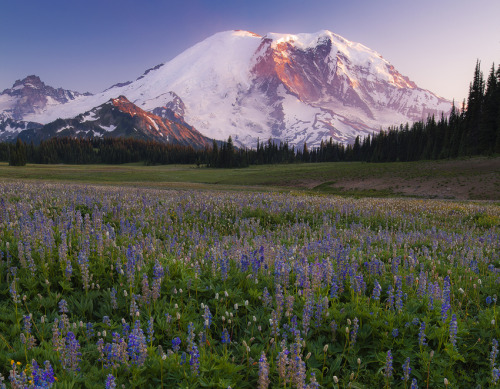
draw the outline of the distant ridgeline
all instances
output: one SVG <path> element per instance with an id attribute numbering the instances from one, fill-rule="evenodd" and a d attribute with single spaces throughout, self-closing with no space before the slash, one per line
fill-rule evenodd
<path id="1" fill-rule="evenodd" d="M 15 145 L 10 143 L 0 143 L 0 161 L 8 161 L 12 165 L 23 165 L 29 163 L 54 164 L 58 163 L 77 164 L 105 163 L 114 164 L 141 162 L 148 164 L 194 164 L 220 168 L 243 167 L 256 164 L 268 164 L 302 162 L 364 161 L 373 162 L 412 161 L 424 159 L 441 159 L 500 153 L 500 66 L 496 71 L 493 64 L 486 83 L 478 61 L 475 68 L 474 78 L 470 85 L 467 102 L 463 102 L 461 109 L 453 107 L 449 118 L 442 116 L 438 120 L 433 116 L 426 120 L 390 128 L 362 139 L 357 137 L 353 145 L 344 145 L 333 141 L 323 142 L 319 147 L 309 150 L 306 143 L 302 150 L 296 150 L 286 143 L 258 142 L 256 149 L 239 149 L 234 146 L 231 137 L 225 142 L 213 142 L 212 148 L 196 149 L 188 146 L 176 145 L 126 138 L 95 138 L 91 139 L 75 138 L 52 138 L 37 145 L 24 143 L 19 139 Z"/>

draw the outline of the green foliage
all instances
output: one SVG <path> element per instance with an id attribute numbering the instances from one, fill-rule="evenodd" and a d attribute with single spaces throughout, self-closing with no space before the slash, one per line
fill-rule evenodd
<path id="1" fill-rule="evenodd" d="M 446 378 L 455 388 L 493 385 L 490 357 L 494 339 L 500 339 L 497 303 L 500 265 L 499 208 L 496 204 L 404 199 L 352 199 L 296 194 L 174 191 L 73 185 L 11 183 L 0 185 L 0 373 L 7 377 L 12 369 L 11 359 L 26 368 L 34 361 L 51 363 L 59 380 L 53 388 L 103 388 L 108 374 L 113 374 L 119 387 L 142 388 L 176 387 L 257 388 L 260 379 L 259 360 L 264 352 L 269 366 L 270 387 L 300 387 L 296 377 L 302 365 L 305 385 L 310 384 L 314 377 L 323 388 L 342 387 L 410 387 L 402 378 L 404 361 L 411 359 L 411 378 L 417 379 L 420 387 L 440 387 Z M 131 356 L 109 367 L 111 355 L 100 346 L 111 347 L 117 335 L 129 346 L 135 341 L 129 335 L 133 328 L 144 333 L 144 362 L 134 364 Z M 64 369 L 65 356 L 56 344 L 72 331 L 80 345 L 79 371 Z M 393 376 L 385 376 L 388 350 L 392 351 Z M 23 340 L 31 333 L 37 343 L 29 348 Z M 425 323 L 425 342 L 420 342 L 421 323 Z M 456 315 L 457 333 L 452 333 L 452 314 Z M 190 358 L 196 345 L 199 366 Z M 181 339 L 179 350 L 174 350 L 173 339 Z M 381 287 L 380 298 L 373 293 L 378 282 Z M 288 355 L 288 362 L 280 366 L 280 356 Z M 230 338 L 226 341 L 222 336 L 224 329 Z M 64 298 L 68 312 L 60 305 Z M 447 303 L 450 311 L 442 315 Z"/>
<path id="2" fill-rule="evenodd" d="M 10 166 L 25 166 L 27 162 L 26 146 L 25 145 L 19 138 L 16 142 L 15 146 L 11 146 L 10 148 L 9 163 Z"/>

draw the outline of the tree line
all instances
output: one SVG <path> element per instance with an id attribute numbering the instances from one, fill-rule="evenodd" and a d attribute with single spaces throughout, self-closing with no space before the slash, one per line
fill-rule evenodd
<path id="1" fill-rule="evenodd" d="M 453 104 L 450 114 L 447 118 L 442 114 L 438 121 L 433 115 L 426 120 L 391 128 L 363 139 L 357 138 L 352 147 L 353 159 L 358 160 L 372 162 L 412 161 L 426 159 L 443 159 L 479 155 L 488 155 L 500 153 L 500 66 L 497 70 L 493 64 L 486 83 L 480 68 L 481 63 L 477 62 L 474 74 L 474 78 L 470 85 L 466 103 L 465 99 L 460 110 Z"/>
<path id="2" fill-rule="evenodd" d="M 23 165 L 27 163 L 48 164 L 119 164 L 137 162 L 143 162 L 148 165 L 181 163 L 182 164 L 200 164 L 203 156 L 208 150 L 197 150 L 192 147 L 188 146 L 160 143 L 155 141 L 147 141 L 130 138 L 86 138 L 54 137 L 36 144 L 32 143 L 26 144 L 19 138 L 15 144 L 7 143 L 0 143 L 0 161 L 8 161 L 10 165 Z"/>
<path id="3" fill-rule="evenodd" d="M 276 143 L 270 139 L 266 142 L 258 141 L 256 149 L 236 148 L 230 136 L 225 142 L 213 141 L 212 147 L 197 150 L 192 147 L 126 138 L 52 138 L 37 145 L 24 143 L 18 139 L 16 143 L 0 143 L 0 161 L 8 161 L 12 165 L 23 165 L 27 163 L 56 164 L 60 163 L 73 164 L 90 164 L 94 163 L 117 164 L 135 162 L 143 162 L 147 164 L 194 164 L 217 168 L 246 167 L 250 165 L 304 162 L 327 162 L 350 161 L 384 162 L 455 158 L 464 156 L 485 155 L 500 153 L 500 66 L 497 70 L 493 64 L 486 82 L 485 81 L 478 61 L 475 68 L 473 80 L 470 84 L 467 101 L 464 101 L 460 110 L 454 104 L 448 117 L 443 114 L 437 120 L 433 115 L 424 120 L 387 129 L 363 138 L 357 137 L 352 145 L 335 142 L 331 137 L 329 141 L 322 141 L 319 147 L 309 149 L 306 143 L 298 150 L 284 142 Z"/>

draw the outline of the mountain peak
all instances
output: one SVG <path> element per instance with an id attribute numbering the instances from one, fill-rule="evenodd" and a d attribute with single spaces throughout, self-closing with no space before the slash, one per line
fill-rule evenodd
<path id="1" fill-rule="evenodd" d="M 339 142 L 353 142 L 356 136 L 364 136 L 393 125 L 424 119 L 429 115 L 449 112 L 452 103 L 418 86 L 400 73 L 377 52 L 359 43 L 350 41 L 328 30 L 311 33 L 287 34 L 269 33 L 263 36 L 245 30 L 232 30 L 217 33 L 189 48 L 170 61 L 147 70 L 133 82 L 122 83 L 93 96 L 58 100 L 48 93 L 48 87 L 39 89 L 21 88 L 36 96 L 35 91 L 45 90 L 45 97 L 26 105 L 26 99 L 21 98 L 21 90 L 17 91 L 21 109 L 4 109 L 2 99 L 10 96 L 0 96 L 0 113 L 15 114 L 27 120 L 47 123 L 58 118 L 71 118 L 109 101 L 135 113 L 135 121 L 141 118 L 145 129 L 155 128 L 152 121 L 161 127 L 161 123 L 149 113 L 153 113 L 163 119 L 184 120 L 209 138 L 226 140 L 230 134 L 236 145 L 254 147 L 258 139 L 271 139 L 300 147 L 306 142 L 310 146 L 316 146 L 330 137 Z M 34 77 L 29 83 L 37 86 L 37 81 Z"/>
<path id="2" fill-rule="evenodd" d="M 241 30 L 237 29 L 232 31 L 238 35 L 246 36 L 250 36 L 254 37 L 261 38 L 262 36 L 253 32 L 245 30 Z"/>
<path id="3" fill-rule="evenodd" d="M 12 88 L 13 89 L 14 89 L 20 86 L 35 88 L 35 89 L 39 88 L 43 88 L 45 85 L 41 80 L 39 76 L 34 75 L 30 75 L 21 80 L 17 80 L 14 84 Z"/>
<path id="4" fill-rule="evenodd" d="M 81 96 L 90 96 L 89 93 L 81 93 L 60 88 L 54 88 L 45 84 L 38 75 L 29 75 L 23 79 L 15 81 L 12 88 L 4 90 L 0 95 L 0 112 L 4 118 L 11 118 L 15 120 L 22 120 L 28 115 L 41 113 L 48 107 L 66 103 Z"/>

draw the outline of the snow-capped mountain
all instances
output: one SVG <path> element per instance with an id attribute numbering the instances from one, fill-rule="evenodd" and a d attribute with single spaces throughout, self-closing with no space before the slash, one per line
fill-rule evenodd
<path id="1" fill-rule="evenodd" d="M 162 108 L 162 117 L 143 110 L 132 103 L 123 96 L 121 96 L 70 119 L 59 119 L 47 124 L 41 128 L 23 131 L 19 136 L 23 141 L 36 143 L 54 137 L 115 137 L 132 138 L 146 140 L 153 140 L 163 143 L 177 144 L 199 148 L 211 145 L 211 141 L 186 123 L 181 118 L 168 108 Z"/>
<path id="2" fill-rule="evenodd" d="M 300 147 L 305 141 L 310 146 L 319 145 L 322 139 L 333 137 L 336 141 L 351 142 L 358 135 L 366 135 L 389 126 L 425 118 L 430 114 L 448 113 L 452 103 L 421 88 L 400 73 L 378 53 L 358 43 L 351 42 L 329 31 L 323 31 L 313 34 L 286 35 L 272 33 L 262 36 L 245 31 L 228 31 L 216 34 L 195 45 L 168 62 L 147 70 L 143 75 L 135 80 L 117 84 L 96 95 L 80 96 L 64 103 L 35 110 L 22 116 L 24 120 L 47 123 L 59 118 L 71 118 L 100 105 L 117 96 L 123 95 L 142 109 L 159 115 L 168 108 L 207 137 L 222 140 L 231 135 L 237 145 L 254 146 L 258 138 L 281 140 Z"/>
<path id="3" fill-rule="evenodd" d="M 27 130 L 36 130 L 42 127 L 42 125 L 38 123 L 27 122 L 23 121 L 17 121 L 9 118 L 5 119 L 0 119 L 0 142 L 9 141 L 15 141 L 20 133 Z"/>
<path id="4" fill-rule="evenodd" d="M 0 119 L 6 119 L 23 120 L 26 116 L 31 115 L 35 116 L 55 107 L 73 100 L 79 97 L 86 97 L 92 95 L 89 93 L 81 93 L 60 88 L 56 89 L 43 83 L 38 76 L 32 75 L 22 80 L 17 80 L 14 84 L 12 88 L 4 90 L 0 95 Z"/>

